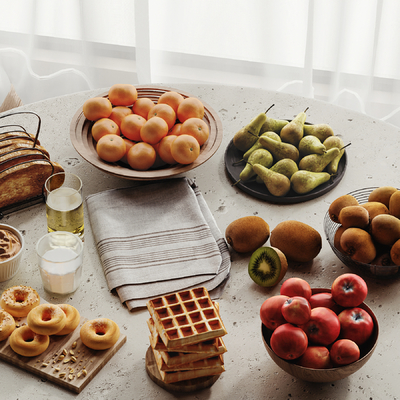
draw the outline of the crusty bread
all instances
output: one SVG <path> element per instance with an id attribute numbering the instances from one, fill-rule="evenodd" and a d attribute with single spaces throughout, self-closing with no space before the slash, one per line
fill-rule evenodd
<path id="1" fill-rule="evenodd" d="M 14 144 L 20 144 L 25 146 L 23 147 L 33 147 L 34 142 L 34 138 L 24 137 L 14 137 L 12 138 L 4 138 L 0 139 L 0 149 L 7 147 Z"/>
<path id="2" fill-rule="evenodd" d="M 39 159 L 49 159 L 43 152 L 38 149 L 34 148 L 28 149 L 19 149 L 17 148 L 15 149 L 0 155 L 0 172 L 1 172 L 17 164 L 32 160 Z"/>
<path id="3" fill-rule="evenodd" d="M 4 207 L 30 199 L 39 196 L 43 193 L 43 187 L 47 178 L 54 173 L 63 172 L 64 170 L 62 166 L 56 162 L 48 160 L 34 160 L 19 164 L 0 172 L 0 210 Z"/>
<path id="4" fill-rule="evenodd" d="M 0 156 L 8 153 L 11 151 L 17 150 L 28 149 L 34 149 L 39 150 L 48 158 L 50 158 L 49 152 L 43 147 L 37 144 L 34 148 L 33 146 L 33 142 L 19 141 L 17 142 L 11 142 L 8 146 L 0 147 Z"/>
<path id="5" fill-rule="evenodd" d="M 24 131 L 10 131 L 6 132 L 0 132 L 0 141 L 4 139 L 19 138 L 25 139 L 29 140 L 33 142 L 35 141 L 35 135 L 29 133 Z M 36 141 L 36 144 L 40 144 L 40 142 L 38 138 Z"/>

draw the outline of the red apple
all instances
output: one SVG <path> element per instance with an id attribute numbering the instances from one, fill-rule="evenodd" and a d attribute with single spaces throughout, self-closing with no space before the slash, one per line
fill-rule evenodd
<path id="1" fill-rule="evenodd" d="M 310 304 L 306 298 L 298 296 L 294 296 L 287 299 L 282 306 L 281 311 L 283 316 L 287 322 L 297 325 L 303 324 L 307 322 L 310 318 L 311 312 L 311 308 Z"/>
<path id="2" fill-rule="evenodd" d="M 275 295 L 265 300 L 261 306 L 260 311 L 260 317 L 263 324 L 269 329 L 274 330 L 279 326 L 287 322 L 284 318 L 282 314 L 281 310 L 283 303 L 290 297 L 281 295 Z"/>
<path id="3" fill-rule="evenodd" d="M 312 295 L 310 298 L 309 303 L 310 301 L 311 308 L 322 307 L 326 307 L 331 309 L 337 314 L 339 314 L 343 309 L 343 307 L 339 306 L 333 299 L 331 293 L 327 292 L 320 292 L 322 293 L 317 293 Z"/>
<path id="4" fill-rule="evenodd" d="M 308 282 L 301 278 L 293 277 L 285 280 L 281 286 L 280 293 L 281 295 L 285 295 L 289 297 L 299 296 L 308 299 L 310 298 L 312 293 L 311 288 Z"/>
<path id="5" fill-rule="evenodd" d="M 368 291 L 367 285 L 363 278 L 358 275 L 350 273 L 345 273 L 336 278 L 332 284 L 331 289 L 332 296 L 335 302 L 340 305 L 347 308 L 352 307 L 357 307 L 366 299 Z"/>
<path id="6" fill-rule="evenodd" d="M 323 346 L 314 346 L 310 345 L 312 346 L 308 346 L 305 352 L 299 359 L 297 363 L 301 366 L 309 368 L 317 369 L 321 369 L 332 368 L 332 364 L 329 351 L 327 347 Z"/>
<path id="7" fill-rule="evenodd" d="M 302 355 L 306 350 L 308 346 L 308 340 L 305 332 L 301 329 L 289 323 L 284 323 L 286 324 L 281 325 L 274 330 L 271 336 L 270 343 L 272 350 L 280 357 L 286 360 L 292 360 L 296 359 Z"/>
<path id="8" fill-rule="evenodd" d="M 359 346 L 366 342 L 372 334 L 374 327 L 374 323 L 372 317 L 363 309 L 356 307 L 343 310 L 338 316 L 341 328 L 340 337 L 354 341 Z"/>
<path id="9" fill-rule="evenodd" d="M 306 323 L 300 326 L 305 332 L 309 340 L 313 344 L 327 346 L 334 342 L 338 337 L 340 333 L 340 323 L 338 317 L 331 309 L 324 307 L 318 307 L 311 310 L 310 320 Z"/>
<path id="10" fill-rule="evenodd" d="M 347 339 L 339 339 L 332 344 L 330 351 L 330 356 L 332 361 L 334 365 L 346 365 L 352 363 L 356 361 L 360 358 L 360 350 L 358 346 L 354 341 Z"/>

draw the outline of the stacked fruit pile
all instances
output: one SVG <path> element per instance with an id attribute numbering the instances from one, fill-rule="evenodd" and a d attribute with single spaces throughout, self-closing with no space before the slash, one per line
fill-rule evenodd
<path id="1" fill-rule="evenodd" d="M 337 250 L 350 257 L 354 261 L 367 264 L 390 266 L 400 266 L 400 190 L 390 186 L 383 186 L 375 189 L 369 194 L 367 202 L 361 203 L 351 194 L 342 195 L 331 203 L 328 211 L 330 219 L 334 222 L 340 224 L 334 235 L 334 245 Z"/>
<path id="2" fill-rule="evenodd" d="M 285 360 L 290 360 L 304 367 L 317 369 L 337 367 L 355 362 L 360 358 L 362 348 L 372 336 L 375 326 L 374 321 L 369 313 L 365 309 L 360 307 L 367 296 L 368 290 L 367 285 L 361 277 L 355 274 L 348 273 L 341 275 L 335 279 L 329 291 L 313 294 L 308 282 L 300 278 L 290 278 L 283 282 L 279 294 L 266 299 L 259 310 L 262 323 L 271 331 L 270 346 L 275 354 Z"/>
<path id="3" fill-rule="evenodd" d="M 261 113 L 234 135 L 233 144 L 237 149 L 243 153 L 243 160 L 246 164 L 239 176 L 239 181 L 246 182 L 253 178 L 257 182 L 265 185 L 271 195 L 279 197 L 287 195 L 291 189 L 298 194 L 306 194 L 331 179 L 338 171 L 339 163 L 344 153 L 344 144 L 342 139 L 335 135 L 331 127 L 326 124 L 305 124 L 306 118 L 306 112 L 300 112 L 291 122 L 267 117 L 265 113 Z"/>
<path id="4" fill-rule="evenodd" d="M 101 159 L 108 162 L 122 162 L 133 169 L 142 171 L 167 165 L 180 164 L 190 164 L 196 160 L 200 153 L 201 147 L 207 140 L 209 136 L 209 126 L 203 119 L 205 111 L 203 103 L 197 97 L 185 97 L 174 91 L 164 92 L 155 103 L 149 97 L 138 97 L 136 86 L 128 84 L 115 84 L 108 90 L 108 97 L 96 97 L 88 99 L 83 106 L 83 114 L 89 121 L 94 121 L 91 131 L 92 136 L 96 142 L 96 151 Z"/>

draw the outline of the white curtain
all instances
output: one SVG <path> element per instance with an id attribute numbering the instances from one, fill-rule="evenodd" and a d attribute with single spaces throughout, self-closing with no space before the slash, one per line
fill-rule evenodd
<path id="1" fill-rule="evenodd" d="M 400 126 L 400 1 L 393 0 L 134 0 L 0 0 L 2 12 L 0 16 L 0 103 L 12 83 L 24 104 L 82 90 L 108 87 L 117 82 L 140 84 L 168 84 L 179 87 L 179 83 L 204 83 L 246 86 L 286 92 L 319 99 L 355 110 Z"/>

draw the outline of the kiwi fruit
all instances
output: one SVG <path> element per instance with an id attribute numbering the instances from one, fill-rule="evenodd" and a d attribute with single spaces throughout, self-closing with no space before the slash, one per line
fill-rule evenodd
<path id="1" fill-rule="evenodd" d="M 361 206 L 365 208 L 368 211 L 370 220 L 371 220 L 376 216 L 382 214 L 389 214 L 389 210 L 387 206 L 384 203 L 376 201 L 369 201 L 369 202 L 361 204 Z"/>
<path id="2" fill-rule="evenodd" d="M 360 205 L 354 205 L 352 206 L 347 206 L 341 209 L 338 218 L 341 225 L 345 228 L 354 227 L 358 227 L 364 229 L 369 225 L 369 215 L 368 210 Z"/>
<path id="3" fill-rule="evenodd" d="M 254 251 L 250 258 L 248 266 L 248 272 L 252 280 L 257 284 L 263 287 L 271 287 L 277 285 L 282 280 L 286 273 L 288 268 L 288 264 L 285 255 L 278 249 L 271 247 L 260 247 Z"/>
<path id="4" fill-rule="evenodd" d="M 349 206 L 359 205 L 359 203 L 357 199 L 353 196 L 349 194 L 345 194 L 335 199 L 331 204 L 328 210 L 329 216 L 333 222 L 339 223 L 339 214 L 342 208 Z"/>
<path id="5" fill-rule="evenodd" d="M 227 227 L 225 231 L 225 237 L 228 244 L 238 253 L 244 253 L 253 252 L 264 244 L 268 239 L 270 235 L 270 229 L 268 223 L 263 218 L 256 216 L 246 216 L 232 221 Z"/>
<path id="6" fill-rule="evenodd" d="M 389 210 L 390 214 L 398 218 L 400 218 L 400 190 L 396 190 L 390 197 L 389 204 Z"/>
<path id="7" fill-rule="evenodd" d="M 340 244 L 340 239 L 343 233 L 343 232 L 347 229 L 342 226 L 339 226 L 335 233 L 334 238 L 334 247 L 339 251 L 342 253 L 345 253 Z"/>
<path id="8" fill-rule="evenodd" d="M 350 256 L 352 260 L 359 262 L 368 264 L 372 262 L 376 257 L 377 253 L 375 245 L 371 236 L 368 232 L 360 228 L 351 227 L 345 230 L 342 234 L 340 240 L 340 244 L 343 250 Z"/>
<path id="9" fill-rule="evenodd" d="M 394 264 L 400 266 L 400 239 L 396 241 L 391 248 L 390 253 L 391 258 Z"/>
<path id="10" fill-rule="evenodd" d="M 280 223 L 271 231 L 270 240 L 270 245 L 282 251 L 288 260 L 300 263 L 305 263 L 314 259 L 319 253 L 322 247 L 322 239 L 320 233 L 309 225 L 299 221 L 293 220 L 288 220 Z"/>
<path id="11" fill-rule="evenodd" d="M 391 246 L 400 238 L 400 220 L 392 215 L 388 214 L 379 214 L 371 221 L 370 232 L 374 240 L 379 243 L 384 245 Z"/>
<path id="12" fill-rule="evenodd" d="M 368 202 L 379 202 L 384 204 L 388 209 L 389 207 L 389 201 L 392 194 L 398 190 L 394 187 L 390 186 L 382 186 L 375 189 L 370 193 L 368 198 Z"/>

